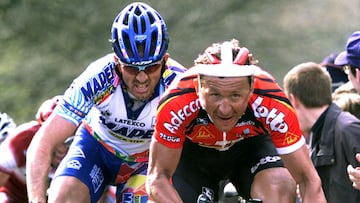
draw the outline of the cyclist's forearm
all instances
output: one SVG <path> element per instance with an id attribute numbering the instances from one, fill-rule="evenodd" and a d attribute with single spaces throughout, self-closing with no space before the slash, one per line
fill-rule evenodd
<path id="1" fill-rule="evenodd" d="M 169 182 L 169 181 L 165 179 L 164 181 L 155 181 L 158 183 L 153 183 L 149 188 L 149 192 L 151 197 L 154 202 L 159 203 L 165 203 L 169 202 L 176 203 L 182 203 L 182 201 L 180 197 L 176 191 Z"/>
<path id="2" fill-rule="evenodd" d="M 38 145 L 35 139 L 29 147 L 27 152 L 26 179 L 27 184 L 28 196 L 30 202 L 46 202 L 46 191 L 48 187 L 48 176 L 50 165 L 50 160 L 51 158 L 49 150 L 45 145 Z"/>

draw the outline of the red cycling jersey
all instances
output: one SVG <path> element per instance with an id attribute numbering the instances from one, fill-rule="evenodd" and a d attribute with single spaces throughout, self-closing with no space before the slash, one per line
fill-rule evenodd
<path id="1" fill-rule="evenodd" d="M 171 148 L 180 148 L 185 140 L 187 138 L 201 146 L 210 148 L 214 148 L 221 151 L 228 149 L 237 142 L 249 137 L 266 134 L 270 136 L 277 149 L 279 154 L 285 154 L 293 152 L 302 146 L 305 142 L 300 129 L 297 117 L 293 108 L 280 87 L 269 73 L 259 68 L 254 77 L 254 91 L 248 103 L 247 109 L 245 113 L 239 120 L 234 128 L 227 132 L 221 132 L 213 125 L 206 112 L 202 108 L 197 94 L 195 88 L 197 75 L 192 73 L 186 73 L 178 80 L 173 82 L 162 97 L 157 114 L 157 121 L 155 129 L 154 138 L 159 142 Z"/>
<path id="2" fill-rule="evenodd" d="M 7 137 L 1 145 L 0 150 L 1 157 L 0 160 L 0 171 L 9 175 L 9 179 L 7 181 L 4 185 L 0 187 L 0 193 L 5 193 L 7 196 L 7 202 L 27 202 L 27 195 L 25 175 L 26 157 L 26 151 L 33 137 L 40 127 L 41 125 L 36 121 L 32 121 L 21 125 L 16 128 L 15 132 Z"/>

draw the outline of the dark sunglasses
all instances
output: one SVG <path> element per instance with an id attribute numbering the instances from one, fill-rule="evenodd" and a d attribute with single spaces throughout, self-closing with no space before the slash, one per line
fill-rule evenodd
<path id="1" fill-rule="evenodd" d="M 121 64 L 125 71 L 133 75 L 137 75 L 142 71 L 144 71 L 145 74 L 149 74 L 153 73 L 158 70 L 158 69 L 162 67 L 161 65 L 163 61 L 162 59 L 158 61 L 150 64 L 141 66 L 137 66 L 130 64 L 121 63 Z"/>

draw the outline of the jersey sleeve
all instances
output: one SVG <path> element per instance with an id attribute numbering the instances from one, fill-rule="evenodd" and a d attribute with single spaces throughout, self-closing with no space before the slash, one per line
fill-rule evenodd
<path id="1" fill-rule="evenodd" d="M 305 140 L 302 134 L 297 116 L 295 111 L 284 93 L 272 76 L 265 72 L 260 72 L 255 76 L 254 93 L 250 101 L 251 107 L 253 109 L 255 117 L 262 123 L 267 130 L 273 141 L 273 142 L 277 149 L 279 154 L 285 154 L 290 153 L 298 149 L 305 144 Z"/>
<path id="2" fill-rule="evenodd" d="M 82 74 L 74 80 L 70 87 L 66 90 L 64 94 L 62 103 L 55 108 L 54 112 L 73 123 L 77 125 L 84 119 L 94 105 L 98 104 L 109 96 L 112 92 L 114 88 L 117 84 L 118 78 L 115 71 L 115 64 L 113 60 L 113 56 L 114 55 L 110 54 L 102 58 L 101 58 L 90 64 Z"/>
<path id="3" fill-rule="evenodd" d="M 166 64 L 167 66 L 167 67 L 163 73 L 162 76 L 165 85 L 165 89 L 166 87 L 167 89 L 174 80 L 176 78 L 186 71 L 187 69 L 179 63 L 176 61 L 170 58 L 169 58 Z"/>
<path id="4" fill-rule="evenodd" d="M 178 121 L 172 120 L 173 109 L 175 108 L 179 108 L 179 104 L 177 104 L 176 100 L 171 99 L 167 101 L 166 101 L 159 106 L 157 113 L 156 123 L 155 127 L 154 136 L 155 140 L 168 147 L 173 148 L 180 148 L 182 145 L 185 139 L 185 134 L 182 133 L 181 129 L 179 129 L 181 126 L 181 122 L 179 119 Z M 178 125 L 173 125 L 173 122 L 177 122 Z"/>
<path id="5" fill-rule="evenodd" d="M 172 86 L 166 91 L 161 100 L 158 108 L 156 120 L 155 130 L 153 139 L 154 139 L 162 144 L 172 148 L 181 148 L 186 137 L 186 128 L 189 124 L 197 115 L 201 107 L 200 103 L 194 89 L 191 84 L 193 84 L 192 79 L 183 79 L 183 78 L 170 85 Z"/>

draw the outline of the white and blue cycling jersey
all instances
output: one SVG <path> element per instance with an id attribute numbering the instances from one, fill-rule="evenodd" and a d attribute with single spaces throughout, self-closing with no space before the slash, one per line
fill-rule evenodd
<path id="1" fill-rule="evenodd" d="M 78 126 L 82 121 L 86 127 L 91 131 L 91 134 L 109 150 L 117 156 L 126 160 L 143 162 L 147 160 L 149 145 L 154 130 L 155 116 L 160 96 L 175 77 L 186 69 L 183 67 L 173 66 L 170 59 L 152 97 L 145 102 L 143 106 L 134 111 L 131 108 L 131 100 L 121 79 L 116 72 L 116 66 L 114 58 L 114 54 L 109 54 L 90 64 L 82 74 L 74 80 L 70 87 L 66 91 L 63 97 L 63 102 L 56 107 L 55 112 L 57 114 Z"/>

